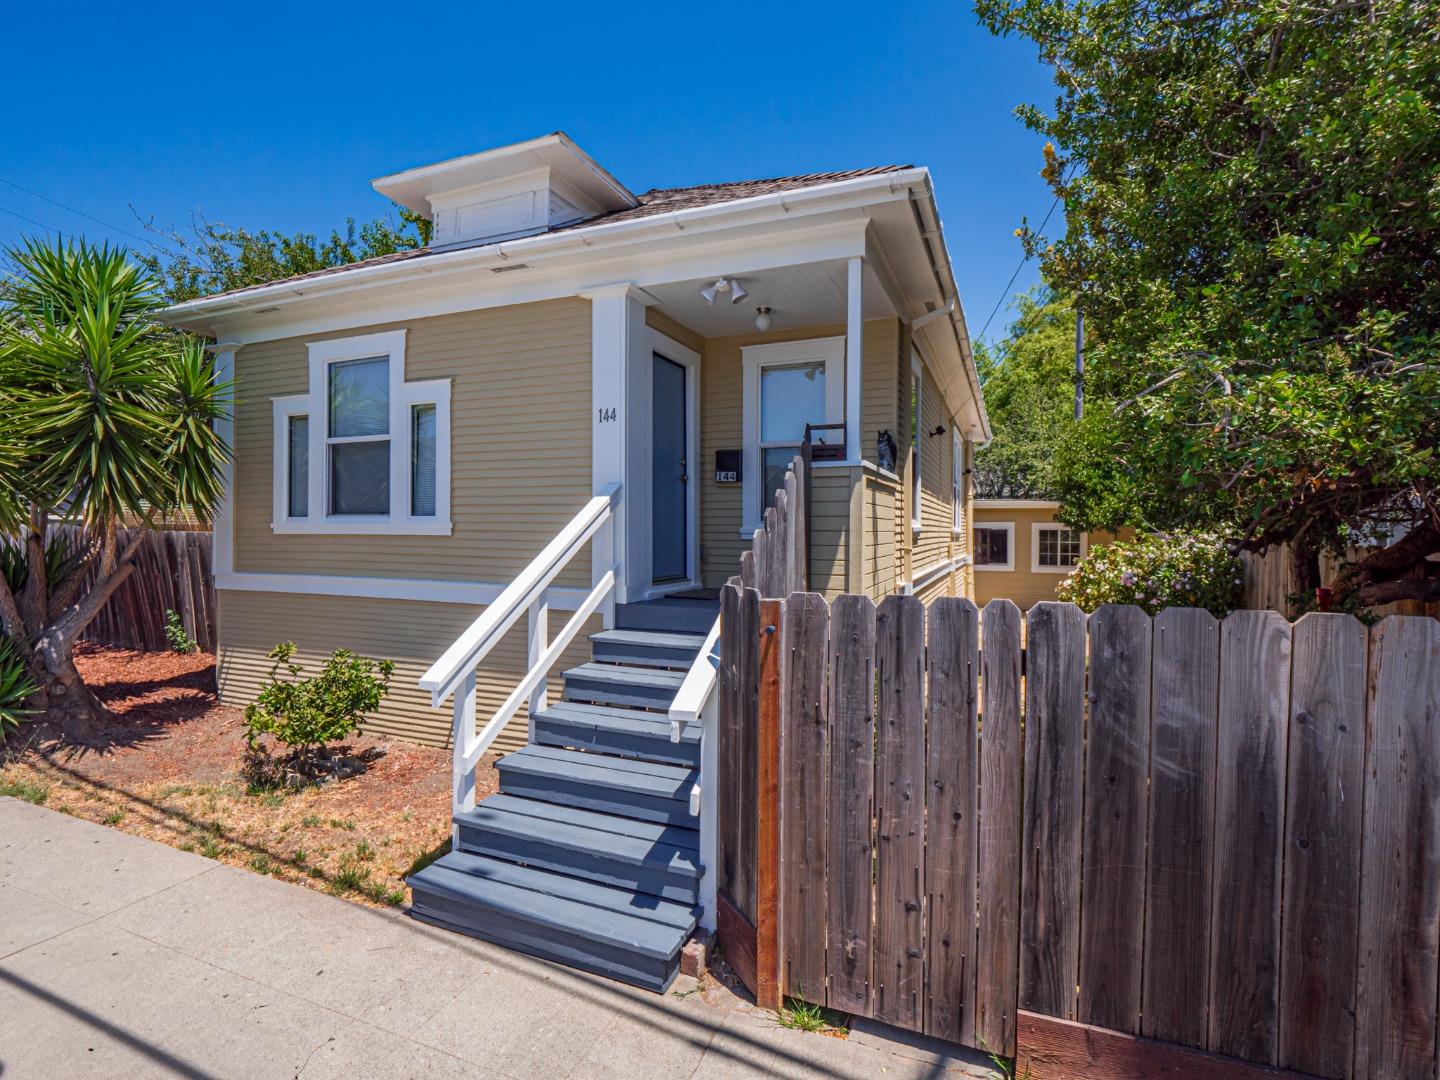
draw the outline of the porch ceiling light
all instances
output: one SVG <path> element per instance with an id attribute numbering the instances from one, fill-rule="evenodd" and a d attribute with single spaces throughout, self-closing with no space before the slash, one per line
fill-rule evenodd
<path id="1" fill-rule="evenodd" d="M 728 294 L 732 304 L 738 304 L 747 297 L 748 293 L 738 281 L 721 277 L 712 284 L 701 290 L 701 297 L 709 304 L 713 305 L 720 294 Z"/>
<path id="2" fill-rule="evenodd" d="M 769 330 L 773 324 L 771 308 L 767 306 L 761 306 L 756 309 L 757 313 L 755 321 L 756 330 L 763 332 Z"/>

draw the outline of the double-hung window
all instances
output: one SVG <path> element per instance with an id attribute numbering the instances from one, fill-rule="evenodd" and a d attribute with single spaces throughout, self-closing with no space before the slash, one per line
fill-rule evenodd
<path id="1" fill-rule="evenodd" d="M 911 431 L 912 435 L 910 493 L 912 531 L 917 533 L 921 530 L 923 519 L 921 502 L 922 484 L 921 471 L 923 412 L 923 366 L 918 353 L 912 351 L 911 372 Z"/>
<path id="2" fill-rule="evenodd" d="M 449 473 L 450 467 L 449 380 L 405 381 L 405 331 L 393 331 L 309 344 L 309 393 L 273 399 L 275 450 L 273 529 L 278 532 L 449 534 Z"/>
<path id="3" fill-rule="evenodd" d="M 745 510 L 745 534 L 758 527 L 764 510 L 774 505 L 776 491 L 783 485 L 786 470 L 800 449 L 807 424 L 837 423 L 843 420 L 844 364 L 844 338 L 832 338 L 747 347 L 742 350 L 744 373 L 743 457 L 742 480 Z M 830 432 L 816 434 L 817 439 L 833 437 Z"/>

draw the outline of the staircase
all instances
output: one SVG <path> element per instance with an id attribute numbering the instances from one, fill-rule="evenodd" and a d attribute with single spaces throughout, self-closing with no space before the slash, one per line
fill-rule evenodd
<path id="1" fill-rule="evenodd" d="M 664 599 L 616 607 L 615 628 L 591 635 L 592 661 L 564 672 L 564 699 L 534 714 L 531 744 L 499 760 L 500 792 L 454 818 L 458 836 L 454 850 L 409 878 L 415 918 L 550 960 L 663 992 L 678 973 L 680 949 L 697 923 L 701 873 L 698 822 L 689 809 L 700 761 L 700 735 L 694 724 L 673 743 L 667 711 L 718 614 L 718 603 L 706 600 Z"/>

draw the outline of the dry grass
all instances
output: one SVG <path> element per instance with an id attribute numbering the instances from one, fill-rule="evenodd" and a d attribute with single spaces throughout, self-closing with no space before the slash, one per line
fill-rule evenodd
<path id="1" fill-rule="evenodd" d="M 35 745 L 15 753 L 0 768 L 0 794 L 10 794 L 114 828 L 240 867 L 373 905 L 396 905 L 408 900 L 403 877 L 449 849 L 449 752 L 370 737 L 352 740 L 352 750 L 374 760 L 366 772 L 354 778 L 295 791 L 252 791 L 238 777 L 242 721 L 238 711 L 217 704 L 213 689 L 213 657 L 141 654 L 92 647 L 79 659 L 83 675 L 117 714 L 113 746 L 81 755 L 53 745 Z M 482 770 L 480 797 L 494 789 L 495 775 L 488 763 Z M 144 693 L 136 694 L 136 661 L 145 666 Z"/>

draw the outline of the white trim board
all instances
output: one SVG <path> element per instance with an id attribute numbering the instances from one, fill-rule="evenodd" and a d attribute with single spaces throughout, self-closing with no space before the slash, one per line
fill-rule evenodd
<path id="1" fill-rule="evenodd" d="M 975 498 L 974 503 L 975 510 L 1058 510 L 1060 505 L 1058 501 L 1038 499 L 1009 499 L 999 498 L 995 499 Z"/>
<path id="2" fill-rule="evenodd" d="M 389 599 L 485 606 L 494 602 L 508 584 L 431 579 L 408 579 L 253 572 L 216 573 L 216 590 L 378 599 Z M 553 585 L 548 592 L 549 606 L 559 610 L 575 611 L 588 598 L 589 589 Z"/>

